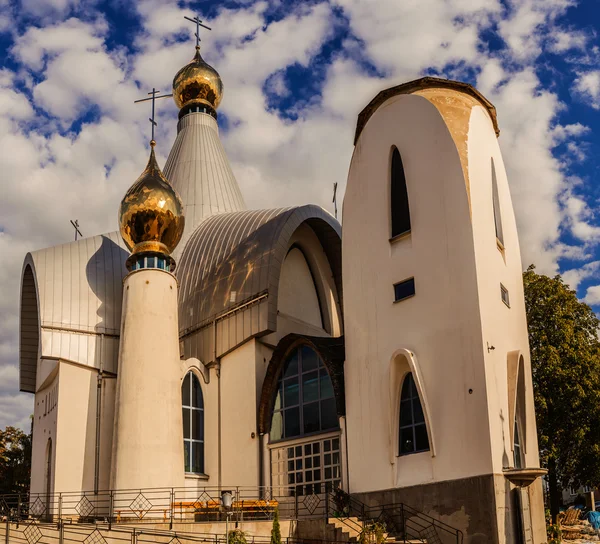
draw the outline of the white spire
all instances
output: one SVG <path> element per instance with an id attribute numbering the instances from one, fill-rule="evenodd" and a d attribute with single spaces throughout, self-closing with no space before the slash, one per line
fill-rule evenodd
<path id="1" fill-rule="evenodd" d="M 246 206 L 219 137 L 217 121 L 208 113 L 187 113 L 178 122 L 178 134 L 164 168 L 164 174 L 178 193 L 183 201 L 186 220 L 184 235 L 179 248 L 183 249 L 185 242 L 203 220 L 216 214 L 245 210 Z"/>

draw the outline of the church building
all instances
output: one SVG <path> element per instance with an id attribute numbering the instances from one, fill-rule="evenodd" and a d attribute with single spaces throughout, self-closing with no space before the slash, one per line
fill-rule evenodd
<path id="1" fill-rule="evenodd" d="M 519 242 L 507 178 L 498 141 L 496 108 L 470 84 L 428 77 L 380 91 L 358 116 L 341 224 L 324 208 L 304 203 L 288 208 L 248 210 L 244 202 L 244 181 L 237 182 L 219 137 L 217 110 L 224 93 L 218 72 L 204 61 L 198 46 L 194 57 L 173 79 L 173 98 L 179 110 L 177 136 L 161 172 L 152 141 L 148 166 L 123 198 L 119 212 L 119 230 L 26 254 L 22 273 L 20 319 L 20 389 L 35 396 L 31 490 L 49 512 L 56 494 L 131 489 L 184 488 L 189 490 L 247 488 L 276 498 L 316 496 L 341 488 L 366 505 L 403 503 L 463 532 L 465 543 L 546 543 L 539 461 Z"/>

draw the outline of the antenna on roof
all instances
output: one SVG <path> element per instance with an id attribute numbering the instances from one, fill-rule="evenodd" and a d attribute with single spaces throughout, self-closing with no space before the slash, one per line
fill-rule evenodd
<path id="1" fill-rule="evenodd" d="M 72 221 L 74 220 L 70 220 L 70 222 L 74 228 L 75 230 L 75 241 L 79 240 L 78 239 L 78 235 L 81 236 L 82 236 L 82 234 L 79 229 L 79 225 L 78 220 Z"/>
<path id="2" fill-rule="evenodd" d="M 333 184 L 333 198 L 332 202 L 334 203 L 334 207 L 335 217 L 337 220 L 337 190 L 338 184 L 339 183 L 335 182 Z"/>
<path id="3" fill-rule="evenodd" d="M 199 49 L 201 40 L 200 37 L 200 33 L 199 28 L 202 27 L 208 30 L 212 30 L 211 28 L 203 24 L 202 25 L 202 20 L 200 20 L 198 16 L 196 16 L 192 18 L 185 16 L 184 15 L 184 19 L 185 19 L 196 24 L 196 31 L 195 35 L 196 39 L 196 48 Z"/>
<path id="4" fill-rule="evenodd" d="M 149 119 L 152 128 L 151 135 L 151 143 L 155 142 L 154 135 L 154 129 L 157 124 L 154 118 L 155 116 L 155 103 L 156 99 L 159 99 L 174 96 L 171 94 L 167 94 L 159 96 L 155 96 L 161 92 L 153 88 L 153 90 L 147 94 L 152 96 L 151 97 L 138 100 L 134 101 L 134 103 L 144 102 L 145 101 L 152 100 L 152 115 Z"/>

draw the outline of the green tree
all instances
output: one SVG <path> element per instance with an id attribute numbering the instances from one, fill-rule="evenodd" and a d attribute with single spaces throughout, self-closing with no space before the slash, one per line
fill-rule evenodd
<path id="1" fill-rule="evenodd" d="M 31 465 L 31 436 L 25 433 L 20 429 L 8 425 L 5 430 L 0 430 L 0 494 L 26 493 L 29 488 Z"/>
<path id="2" fill-rule="evenodd" d="M 281 544 L 281 533 L 279 519 L 279 514 L 278 507 L 276 507 L 274 513 L 273 522 L 273 526 L 271 532 L 271 539 L 270 544 Z"/>
<path id="3" fill-rule="evenodd" d="M 598 340 L 599 321 L 591 308 L 577 299 L 576 293 L 565 284 L 560 276 L 550 277 L 536 273 L 533 264 L 524 274 L 525 301 L 527 314 L 538 436 L 542 466 L 548 469 L 548 477 L 551 515 L 554 521 L 559 510 L 560 487 L 584 485 L 594 486 L 600 482 L 600 344 Z"/>

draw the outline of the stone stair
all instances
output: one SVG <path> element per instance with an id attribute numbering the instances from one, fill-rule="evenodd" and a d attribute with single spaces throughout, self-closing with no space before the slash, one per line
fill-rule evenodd
<path id="1" fill-rule="evenodd" d="M 330 526 L 335 528 L 338 533 L 341 531 L 345 541 L 352 543 L 357 543 L 364 524 L 358 517 L 349 517 L 347 518 L 329 518 L 328 523 Z M 385 543 L 420 544 L 428 544 L 428 539 L 410 540 L 403 539 L 397 540 L 395 536 L 386 533 L 385 538 Z"/>

